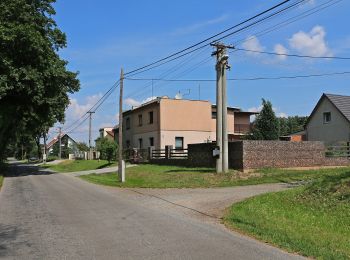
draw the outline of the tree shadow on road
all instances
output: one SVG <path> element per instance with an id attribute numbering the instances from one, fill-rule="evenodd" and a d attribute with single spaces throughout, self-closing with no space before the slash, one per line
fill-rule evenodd
<path id="1" fill-rule="evenodd" d="M 46 169 L 39 168 L 37 165 L 29 164 L 17 163 L 13 163 L 8 166 L 3 175 L 5 176 L 3 177 L 19 177 L 33 175 L 49 175 L 57 173 Z"/>

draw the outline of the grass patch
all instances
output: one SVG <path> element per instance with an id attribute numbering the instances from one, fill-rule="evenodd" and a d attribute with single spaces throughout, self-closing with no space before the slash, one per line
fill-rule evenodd
<path id="1" fill-rule="evenodd" d="M 262 240 L 279 246 L 293 252 L 298 252 L 306 256 L 315 257 L 319 259 L 350 259 L 350 168 L 345 169 L 330 170 L 325 174 L 306 185 L 295 189 L 282 192 L 261 195 L 233 205 L 225 216 L 224 221 L 228 226 L 254 236 Z"/>
<path id="2" fill-rule="evenodd" d="M 210 168 L 191 168 L 172 166 L 163 166 L 157 165 L 146 164 L 126 169 L 126 183 L 120 183 L 115 173 L 99 174 L 92 174 L 79 177 L 93 183 L 111 186 L 124 187 L 160 188 L 187 188 L 210 187 L 224 187 L 244 185 L 250 185 L 268 183 L 277 183 L 284 182 L 288 183 L 300 181 L 308 181 L 319 177 L 329 173 L 338 173 L 346 170 L 344 168 L 301 171 L 264 169 L 258 172 L 247 174 L 235 171 L 231 171 L 226 174 L 215 174 L 215 170 Z"/>
<path id="3" fill-rule="evenodd" d="M 4 174 L 7 167 L 7 164 L 2 162 L 0 162 L 0 189 L 1 189 L 3 182 L 4 178 Z"/>
<path id="4" fill-rule="evenodd" d="M 40 167 L 44 168 L 49 169 L 59 172 L 72 172 L 90 170 L 102 169 L 103 168 L 116 166 L 117 164 L 116 162 L 108 163 L 108 161 L 104 160 L 99 160 L 101 161 L 95 160 L 67 160 L 55 165 L 44 165 Z"/>

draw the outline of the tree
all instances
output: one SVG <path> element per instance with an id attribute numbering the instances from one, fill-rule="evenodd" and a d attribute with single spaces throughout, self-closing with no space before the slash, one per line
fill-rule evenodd
<path id="1" fill-rule="evenodd" d="M 118 147 L 117 143 L 108 139 L 109 138 L 102 137 L 104 138 L 99 137 L 96 141 L 96 147 L 97 149 L 100 153 L 100 158 L 106 160 L 110 163 L 113 158 L 116 158 L 116 155 Z"/>
<path id="2" fill-rule="evenodd" d="M 279 137 L 279 125 L 278 120 L 273 110 L 273 108 L 271 102 L 264 99 L 262 99 L 262 108 L 261 112 L 257 116 L 253 126 L 253 129 L 250 136 L 249 137 L 250 139 L 259 140 L 277 140 Z"/>
<path id="3" fill-rule="evenodd" d="M 65 110 L 69 103 L 68 93 L 72 93 L 79 90 L 79 83 L 76 73 L 67 70 L 67 61 L 60 59 L 58 51 L 66 46 L 66 35 L 59 30 L 53 18 L 55 11 L 53 7 L 54 0 L 0 0 L 0 7 L 0 134 L 0 147 L 5 148 L 18 137 L 26 133 L 34 139 L 42 134 L 57 121 L 63 122 Z M 3 158 L 5 149 L 0 149 L 0 159 Z"/>
<path id="4" fill-rule="evenodd" d="M 89 150 L 89 149 L 88 145 L 84 142 L 78 142 L 77 145 L 78 150 L 84 152 L 88 152 Z"/>

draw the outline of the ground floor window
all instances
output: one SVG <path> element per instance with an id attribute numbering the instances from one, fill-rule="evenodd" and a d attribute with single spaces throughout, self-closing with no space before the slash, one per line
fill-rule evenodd
<path id="1" fill-rule="evenodd" d="M 139 140 L 139 148 L 142 149 L 143 147 L 143 141 L 141 137 Z"/>
<path id="2" fill-rule="evenodd" d="M 175 149 L 176 149 L 180 150 L 184 148 L 184 138 L 182 137 L 175 137 Z"/>
<path id="3" fill-rule="evenodd" d="M 154 146 L 154 139 L 155 138 L 151 137 L 150 136 L 149 141 L 150 146 Z"/>

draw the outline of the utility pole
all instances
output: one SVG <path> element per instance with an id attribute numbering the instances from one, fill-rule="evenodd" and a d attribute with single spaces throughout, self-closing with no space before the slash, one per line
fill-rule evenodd
<path id="1" fill-rule="evenodd" d="M 123 87 L 124 75 L 123 68 L 121 69 L 120 78 L 120 85 L 119 104 L 119 129 L 118 144 L 119 142 L 118 151 L 118 173 L 120 182 L 125 182 L 125 163 L 123 160 L 123 109 L 122 111 L 123 105 Z M 153 85 L 153 79 L 152 81 L 152 87 Z M 153 86 L 152 89 L 153 91 Z"/>
<path id="2" fill-rule="evenodd" d="M 91 160 L 92 158 L 92 149 L 91 140 L 92 136 L 91 132 L 92 124 L 92 114 L 96 112 L 90 111 L 86 113 L 90 114 L 89 115 L 89 155 L 88 159 Z"/>
<path id="3" fill-rule="evenodd" d="M 216 141 L 219 151 L 218 157 L 216 163 L 216 173 L 228 172 L 228 142 L 227 119 L 227 88 L 226 69 L 229 69 L 228 61 L 227 48 L 233 48 L 232 46 L 228 46 L 221 43 L 213 43 L 212 46 L 216 47 L 216 51 L 211 55 L 216 56 L 217 60 L 216 67 L 217 77 L 216 92 L 216 107 L 217 111 L 216 126 Z"/>
<path id="4" fill-rule="evenodd" d="M 59 127 L 59 158 L 61 161 L 61 151 L 62 153 L 61 148 L 61 135 L 62 127 Z"/>

